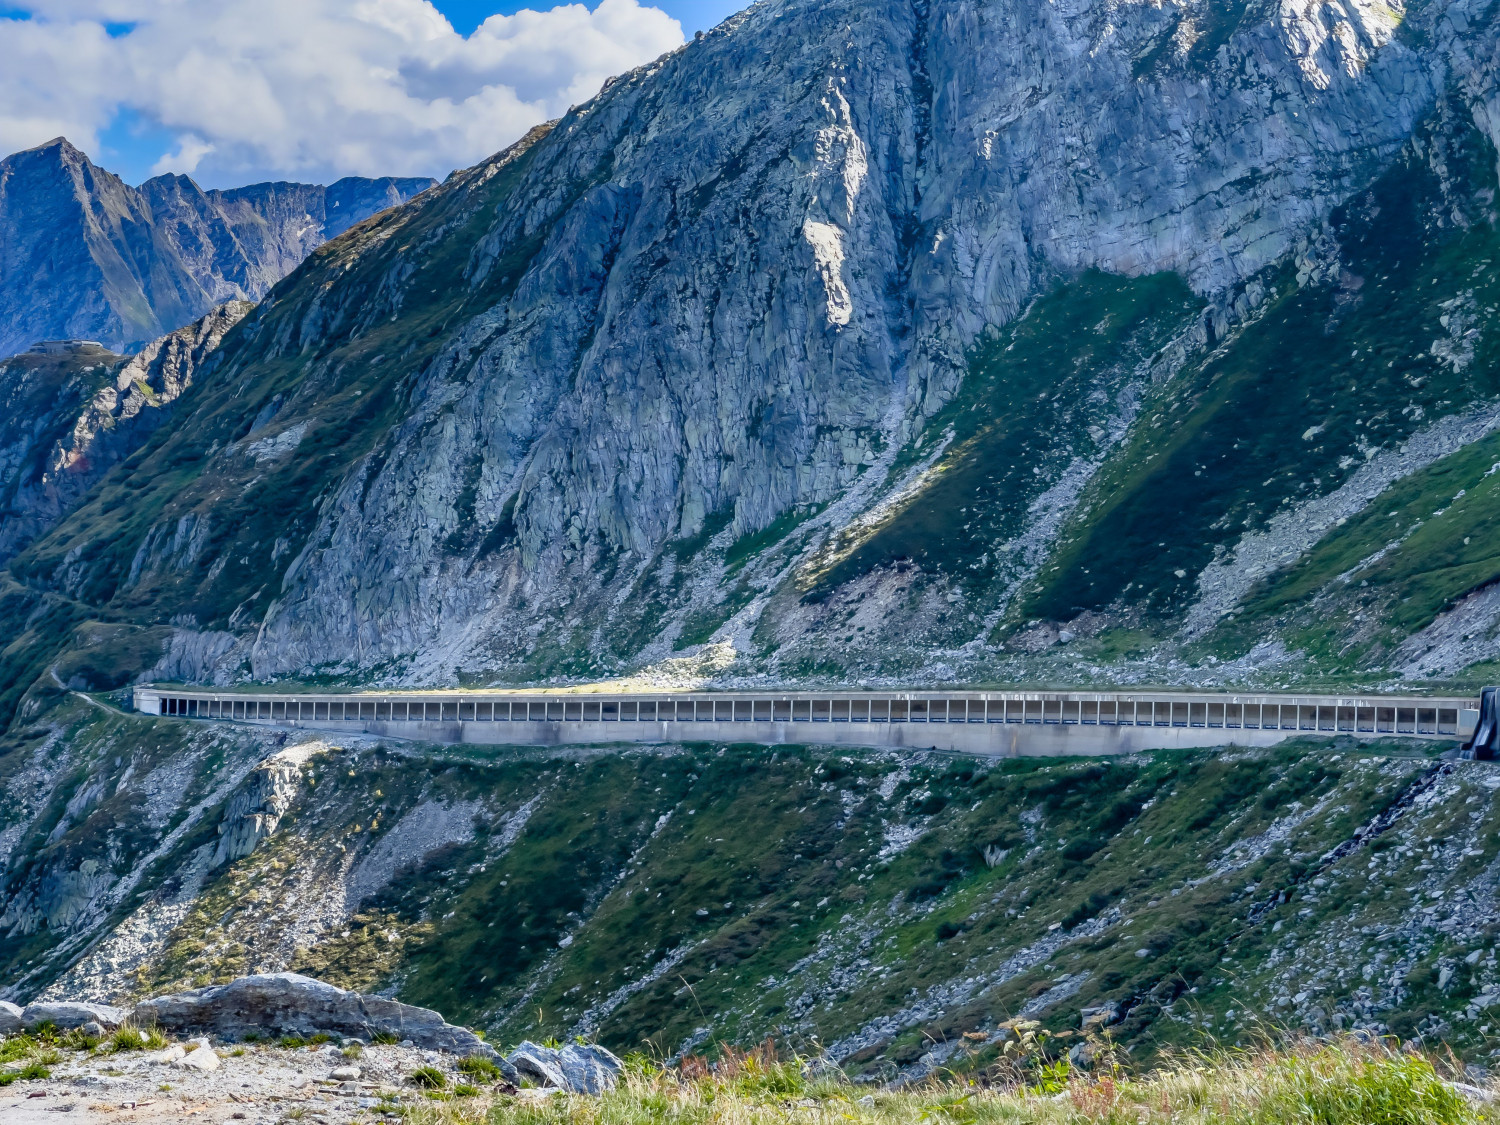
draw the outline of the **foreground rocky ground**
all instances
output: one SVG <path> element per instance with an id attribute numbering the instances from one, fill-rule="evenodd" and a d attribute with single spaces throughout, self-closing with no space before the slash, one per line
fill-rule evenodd
<path id="1" fill-rule="evenodd" d="M 9 1125 L 52 1125 L 59 1120 L 101 1125 L 123 1122 L 377 1122 L 398 1117 L 415 1125 L 640 1125 L 666 1121 L 682 1125 L 913 1125 L 999 1125 L 1281 1125 L 1294 1120 L 1329 1125 L 1476 1125 L 1496 1121 L 1495 1092 L 1441 1059 L 1386 1043 L 1343 1037 L 1251 1051 L 1198 1054 L 1141 1077 L 1112 1068 L 1093 1076 L 1078 1073 L 1024 1023 L 1013 1028 L 1018 1051 L 984 1071 L 980 1082 L 933 1079 L 901 1089 L 868 1089 L 806 1059 L 780 1057 L 770 1043 L 747 1053 L 720 1046 L 713 1061 L 691 1056 L 674 1068 L 635 1060 L 612 1089 L 591 1096 L 533 1089 L 505 1092 L 460 1088 L 453 1083 L 467 1075 L 450 1071 L 446 1088 L 417 1091 L 409 1083 L 421 1070 L 397 1048 L 366 1048 L 358 1062 L 373 1077 L 367 1094 L 346 1093 L 323 1068 L 340 1069 L 341 1053 L 330 1046 L 294 1052 L 273 1048 L 230 1048 L 213 1076 L 190 1078 L 116 1057 L 71 1060 L 48 1082 L 18 1082 L 27 1092 L 0 1098 L 0 1117 Z"/>
<path id="2" fill-rule="evenodd" d="M 577 1043 L 558 1048 L 525 1042 L 503 1055 L 465 1029 L 450 1026 L 436 1012 L 353 993 L 295 974 L 246 977 L 223 985 L 145 1001 L 130 1010 L 83 1002 L 33 1003 L 24 1009 L 0 1002 L 0 1121 L 54 1120 L 53 1112 L 109 1115 L 110 1120 L 172 1121 L 200 1116 L 205 1120 L 272 1122 L 302 1119 L 341 1122 L 365 1116 L 397 1115 L 417 1097 L 429 1101 L 504 1096 L 529 1099 L 556 1093 L 597 1095 L 616 1086 L 624 1065 L 606 1050 Z"/>
<path id="3" fill-rule="evenodd" d="M 164 1122 L 182 1121 L 271 1123 L 303 1119 L 340 1123 L 398 1113 L 404 1107 L 425 1099 L 424 1090 L 411 1084 L 411 1076 L 422 1067 L 441 1072 L 447 1091 L 471 1079 L 456 1069 L 456 1058 L 443 1053 L 396 1046 L 341 1047 L 332 1043 L 290 1048 L 267 1044 L 220 1044 L 205 1048 L 220 1062 L 209 1072 L 171 1060 L 172 1049 L 107 1052 L 56 1050 L 60 1061 L 47 1067 L 49 1078 L 17 1081 L 0 1091 L 0 1120 L 9 1125 L 71 1121 Z"/>

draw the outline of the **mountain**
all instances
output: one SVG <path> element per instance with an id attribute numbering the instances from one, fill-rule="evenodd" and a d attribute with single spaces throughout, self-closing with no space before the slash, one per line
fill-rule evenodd
<path id="1" fill-rule="evenodd" d="M 1280 7 L 806 3 L 761 3 L 692 44 L 618 80 L 558 123 L 314 252 L 226 341 L 222 361 L 128 476 L 114 476 L 11 565 L 21 607 L 44 589 L 77 621 L 100 617 L 179 629 L 181 649 L 214 654 L 184 672 L 199 679 L 320 675 L 441 682 L 611 675 L 664 665 L 695 675 L 962 680 L 1138 678 L 1235 682 L 1462 675 L 1494 654 L 1500 548 L 1490 521 L 1497 366 L 1494 339 L 1497 42 L 1491 9 L 1462 1 L 1411 7 Z"/>
<path id="2" fill-rule="evenodd" d="M 113 466 L 135 452 L 171 414 L 171 407 L 230 329 L 252 309 L 250 302 L 236 301 L 219 306 L 194 323 L 147 344 L 133 357 L 118 356 L 94 342 L 52 341 L 35 346 L 28 352 L 0 361 L 0 402 L 5 410 L 0 427 L 0 477 L 5 483 L 4 507 L 0 509 L 0 558 L 9 558 L 69 512 Z"/>
<path id="3" fill-rule="evenodd" d="M 504 151 L 321 245 L 225 332 L 206 323 L 141 356 L 145 388 L 104 355 L 14 366 L 4 393 L 43 422 L 4 430 L 14 552 L 0 571 L 1 981 L 10 994 L 126 995 L 282 967 L 420 1002 L 504 1036 L 586 1034 L 666 1053 L 774 1034 L 880 1078 L 963 1064 L 954 1046 L 1023 1014 L 1075 1030 L 1081 1005 L 1117 1005 L 1119 1038 L 1141 1057 L 1200 1035 L 1250 1036 L 1255 1020 L 1441 1038 L 1478 1063 L 1495 998 L 1493 766 L 1349 740 L 1096 762 L 978 761 L 809 747 L 552 750 L 429 746 L 194 723 L 122 712 L 130 681 L 541 684 L 619 676 L 653 684 L 944 683 L 1474 686 L 1500 670 L 1500 357 L 1496 343 L 1500 35 L 1490 3 L 1109 3 L 1086 0 L 764 0 Z M 55 465 L 96 471 L 65 492 Z"/>
<path id="4" fill-rule="evenodd" d="M 0 356 L 23 352 L 32 342 L 52 338 L 88 338 L 125 352 L 203 316 L 212 306 L 231 300 L 257 300 L 320 244 L 370 216 L 433 186 L 431 179 L 344 179 L 328 187 L 277 182 L 224 191 L 203 191 L 187 176 L 163 175 L 132 189 L 63 139 L 0 159 Z"/>

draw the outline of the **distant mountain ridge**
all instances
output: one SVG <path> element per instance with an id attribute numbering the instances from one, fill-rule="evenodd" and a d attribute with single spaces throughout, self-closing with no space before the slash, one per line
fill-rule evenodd
<path id="1" fill-rule="evenodd" d="M 63 137 L 0 160 L 0 356 L 20 353 L 36 340 L 86 337 L 116 351 L 129 351 L 195 320 L 215 306 L 230 300 L 258 300 L 317 247 L 364 219 L 407 200 L 437 182 L 429 178 L 344 178 L 329 186 L 280 182 L 262 183 L 225 191 L 201 189 L 189 176 L 164 174 L 134 188 L 96 164 Z"/>

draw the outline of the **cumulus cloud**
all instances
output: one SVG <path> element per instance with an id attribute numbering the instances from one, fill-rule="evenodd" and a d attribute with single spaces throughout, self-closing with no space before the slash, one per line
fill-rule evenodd
<path id="1" fill-rule="evenodd" d="M 185 134 L 178 138 L 176 146 L 155 161 L 151 169 L 153 176 L 171 172 L 191 175 L 198 167 L 204 157 L 214 152 L 217 146 L 191 134 Z"/>
<path id="2" fill-rule="evenodd" d="M 223 183 L 270 177 L 328 180 L 339 175 L 434 174 L 471 164 L 519 137 L 528 128 L 592 97 L 604 81 L 682 44 L 680 23 L 638 0 L 601 0 L 592 11 L 582 3 L 492 17 L 465 38 L 426 0 L 31 0 L 21 18 L 0 19 L 0 155 L 64 135 L 90 152 L 118 115 L 125 112 L 168 135 L 154 171 L 196 172 Z"/>

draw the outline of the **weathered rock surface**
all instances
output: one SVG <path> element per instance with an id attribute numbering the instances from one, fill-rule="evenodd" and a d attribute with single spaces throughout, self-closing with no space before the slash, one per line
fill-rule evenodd
<path id="1" fill-rule="evenodd" d="M 298 793 L 301 767 L 324 747 L 322 743 L 308 743 L 274 753 L 253 770 L 241 787 L 227 803 L 219 828 L 219 839 L 212 863 L 214 867 L 250 855 L 258 843 L 274 833 L 281 819 Z"/>
<path id="2" fill-rule="evenodd" d="M 8 500 L 0 516 L 0 559 L 12 556 L 65 515 L 109 470 L 140 447 L 156 429 L 171 418 L 173 403 L 192 383 L 227 332 L 254 307 L 245 301 L 231 301 L 210 311 L 198 321 L 151 342 L 126 361 L 93 345 L 71 346 L 52 354 L 24 354 L 0 363 L 0 399 L 12 409 L 2 426 L 13 433 L 0 436 L 0 492 Z"/>
<path id="3" fill-rule="evenodd" d="M 606 1049 L 595 1045 L 569 1044 L 561 1048 L 551 1048 L 523 1040 L 505 1059 L 519 1075 L 540 1085 L 582 1094 L 596 1095 L 614 1087 L 623 1068 L 621 1060 Z"/>
<path id="4" fill-rule="evenodd" d="M 0 495 L 5 500 L 0 512 L 0 541 L 7 556 L 34 537 L 38 530 L 54 521 L 61 506 L 52 504 L 41 481 L 47 467 L 94 396 L 109 384 L 126 359 L 96 344 L 80 344 L 44 352 L 29 352 L 0 361 Z"/>
<path id="5" fill-rule="evenodd" d="M 1088 424 L 1123 442 L 1162 355 L 1207 349 L 1263 308 L 1273 268 L 1315 276 L 1333 212 L 1389 169 L 1441 103 L 1494 139 L 1495 12 L 1474 0 L 1397 11 L 1382 4 L 1294 2 L 1233 12 L 1189 0 L 1160 5 L 935 0 L 927 4 L 771 0 L 608 88 L 562 120 L 315 256 L 239 329 L 230 355 L 141 472 L 140 520 L 108 540 L 99 531 L 118 495 L 68 521 L 29 570 L 102 615 L 127 606 L 202 640 L 179 645 L 178 673 L 193 680 L 363 669 L 419 681 L 526 672 L 640 666 L 705 641 L 739 652 L 779 647 L 808 620 L 794 554 L 815 572 L 816 547 L 859 535 L 928 455 L 910 443 L 963 386 L 973 349 L 1059 281 L 1093 270 L 1130 279 L 1171 271 L 1197 304 L 1177 335 L 1153 348 L 1109 392 L 1121 404 Z M 1001 547 L 1027 556 L 1033 574 L 1104 455 L 1061 448 L 1028 466 L 1016 494 L 1027 525 Z M 783 556 L 758 557 L 754 534 L 806 520 Z M 980 643 L 994 625 L 975 612 L 958 644 Z M 743 571 L 724 561 L 738 541 Z"/>
<path id="6" fill-rule="evenodd" d="M 257 300 L 323 242 L 372 214 L 400 203 L 435 183 L 429 179 L 345 179 L 329 186 L 269 182 L 227 191 L 203 191 L 187 176 L 163 175 L 134 188 L 93 163 L 62 137 L 0 160 L 0 282 L 0 356 L 18 353 L 37 340 L 82 337 L 128 351 L 196 319 L 214 306 L 230 300 Z"/>
<path id="7" fill-rule="evenodd" d="M 143 1001 L 135 1007 L 135 1017 L 141 1024 L 154 1024 L 175 1033 L 204 1033 L 237 1039 L 248 1035 L 308 1035 L 319 1031 L 368 1038 L 377 1034 L 394 1035 L 424 1049 L 445 1051 L 457 1055 L 494 1055 L 493 1050 L 471 1031 L 447 1024 L 437 1012 L 341 989 L 296 973 L 281 973 L 239 978 L 231 983 Z"/>
<path id="8" fill-rule="evenodd" d="M 200 1042 L 190 1051 L 185 1052 L 182 1058 L 176 1061 L 176 1065 L 182 1068 L 194 1070 L 205 1073 L 217 1070 L 220 1065 L 220 1060 L 206 1040 Z"/>
<path id="9" fill-rule="evenodd" d="M 38 1002 L 27 1005 L 19 1017 L 26 1028 L 31 1029 L 43 1023 L 51 1023 L 61 1029 L 70 1030 L 83 1027 L 92 1021 L 107 1030 L 118 1029 L 132 1014 L 126 1009 L 100 1004 L 80 1002 Z"/>
<path id="10" fill-rule="evenodd" d="M 13 1035 L 24 1028 L 23 1009 L 15 1004 L 5 1001 L 0 1001 L 0 1035 Z"/>

